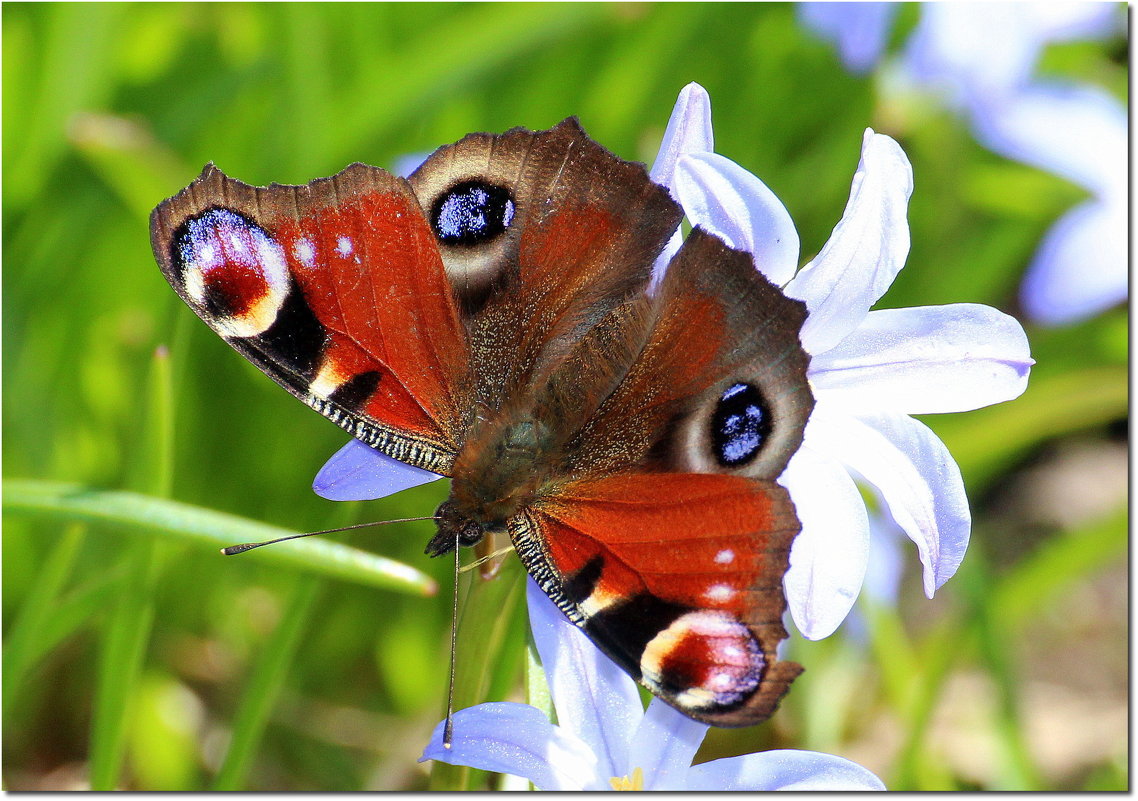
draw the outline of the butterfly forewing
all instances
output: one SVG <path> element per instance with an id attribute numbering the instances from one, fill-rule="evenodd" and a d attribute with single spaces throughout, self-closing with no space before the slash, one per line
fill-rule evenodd
<path id="1" fill-rule="evenodd" d="M 588 138 L 572 118 L 545 132 L 515 129 L 499 136 L 473 134 L 436 152 L 409 179 L 430 219 L 439 219 L 439 210 L 479 205 L 480 213 L 492 219 L 509 219 L 508 224 L 476 226 L 465 239 L 436 229 L 445 266 L 468 315 L 479 401 L 494 410 L 520 395 L 529 395 L 564 361 L 574 344 L 609 313 L 645 287 L 653 261 L 681 220 L 682 213 L 663 188 L 648 181 L 643 166 L 620 160 Z M 498 209 L 508 210 L 499 218 L 490 215 Z"/>
<path id="2" fill-rule="evenodd" d="M 359 438 L 394 457 L 436 472 L 447 472 L 460 443 L 463 423 L 471 402 L 467 395 L 469 362 L 467 341 L 429 226 L 406 182 L 375 168 L 355 164 L 338 175 L 303 186 L 250 187 L 209 166 L 186 190 L 160 205 L 151 217 L 152 244 L 164 274 L 185 301 L 221 336 L 284 387 Z"/>

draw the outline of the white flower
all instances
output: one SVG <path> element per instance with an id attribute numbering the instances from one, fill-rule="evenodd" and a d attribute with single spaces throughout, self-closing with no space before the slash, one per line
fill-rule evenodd
<path id="1" fill-rule="evenodd" d="M 531 579 L 527 586 L 531 624 L 559 723 L 553 725 L 538 708 L 518 703 L 487 703 L 454 714 L 452 749 L 442 745 L 443 722 L 437 726 L 421 760 L 435 760 L 524 777 L 541 790 L 593 791 L 614 789 L 683 790 L 884 790 L 881 781 L 866 769 L 840 757 L 809 751 L 775 750 L 691 765 L 708 727 L 689 719 L 655 698 L 644 711 L 633 680 L 598 651 L 578 628 L 568 621 Z"/>
<path id="2" fill-rule="evenodd" d="M 867 512 L 852 475 L 858 475 L 875 488 L 898 524 L 916 544 L 925 570 L 925 591 L 930 597 L 956 570 L 968 545 L 970 514 L 959 469 L 941 441 L 911 414 L 965 411 L 1016 397 L 1024 391 L 1031 362 L 1024 330 L 1016 320 L 988 306 L 969 304 L 870 311 L 903 267 L 910 243 L 905 211 L 913 185 L 910 164 L 894 140 L 867 130 L 845 213 L 819 255 L 797 273 L 798 237 L 788 212 L 762 182 L 726 158 L 694 149 L 677 157 L 670 189 L 682 204 L 690 221 L 751 252 L 757 267 L 790 296 L 805 301 L 809 313 L 800 338 L 811 359 L 808 375 L 816 400 L 803 443 L 779 481 L 791 492 L 802 526 L 791 552 L 791 565 L 784 582 L 793 619 L 803 635 L 813 640 L 831 634 L 851 608 L 865 576 L 869 537 Z M 687 102 L 679 113 L 710 114 L 709 108 Z M 676 128 L 700 129 L 704 126 L 689 122 Z"/>
<path id="3" fill-rule="evenodd" d="M 911 80 L 941 92 L 950 104 L 973 112 L 984 107 L 995 107 L 1032 82 L 1041 51 L 1052 42 L 1104 37 L 1115 31 L 1121 7 L 1105 2 L 991 2 L 986 3 L 935 3 L 922 5 L 920 21 L 905 47 L 904 66 Z"/>
<path id="4" fill-rule="evenodd" d="M 1055 325 L 1084 319 L 1125 300 L 1128 295 L 1128 120 L 1123 103 L 1097 87 L 1036 80 L 1035 74 L 1040 52 L 1051 42 L 1110 36 L 1119 28 L 1120 8 L 1113 3 L 1077 2 L 1067 3 L 932 4 L 923 7 L 921 21 L 907 46 L 905 64 L 913 81 L 942 89 L 949 101 L 969 114 L 977 140 L 996 154 L 1050 171 L 1086 189 L 1093 196 L 1067 213 L 1047 232 L 1029 268 L 1020 292 L 1025 311 L 1038 322 Z"/>

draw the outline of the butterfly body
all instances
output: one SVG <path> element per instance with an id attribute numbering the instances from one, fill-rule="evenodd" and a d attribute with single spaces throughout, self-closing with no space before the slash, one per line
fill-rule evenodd
<path id="1" fill-rule="evenodd" d="M 199 179 L 155 210 L 151 230 L 156 257 L 172 286 L 205 322 L 277 382 L 369 446 L 401 461 L 451 477 L 451 494 L 436 512 L 438 531 L 426 548 L 434 556 L 505 531 L 531 575 L 557 605 L 624 669 L 686 715 L 717 725 L 749 725 L 767 718 L 801 667 L 777 659 L 785 601 L 781 584 L 798 521 L 788 494 L 775 482 L 798 447 L 813 403 L 798 335 L 806 310 L 760 276 L 749 256 L 696 228 L 652 289 L 652 264 L 680 222 L 682 210 L 638 165 L 622 161 L 590 140 L 572 119 L 548 131 L 475 134 L 439 150 L 407 181 L 362 164 L 304 186 L 249 187 L 208 166 Z"/>

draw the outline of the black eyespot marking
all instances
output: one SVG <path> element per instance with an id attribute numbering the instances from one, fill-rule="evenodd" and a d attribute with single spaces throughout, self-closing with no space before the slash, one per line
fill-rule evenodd
<path id="1" fill-rule="evenodd" d="M 711 437 L 714 456 L 722 467 L 739 467 L 752 461 L 761 449 L 770 432 L 770 416 L 763 398 L 755 386 L 744 383 L 736 383 L 726 390 L 719 401 L 711 418 Z"/>
<path id="2" fill-rule="evenodd" d="M 436 200 L 431 215 L 431 225 L 437 237 L 446 245 L 471 246 L 486 242 L 504 233 L 511 223 L 515 212 L 514 200 L 506 188 L 480 181 L 468 181 L 455 186 Z"/>

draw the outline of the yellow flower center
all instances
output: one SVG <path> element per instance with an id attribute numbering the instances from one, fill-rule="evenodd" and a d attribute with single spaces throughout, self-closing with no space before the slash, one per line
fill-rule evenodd
<path id="1" fill-rule="evenodd" d="M 610 783 L 613 789 L 617 791 L 644 791 L 644 776 L 642 768 L 636 767 L 629 776 L 611 778 Z"/>

